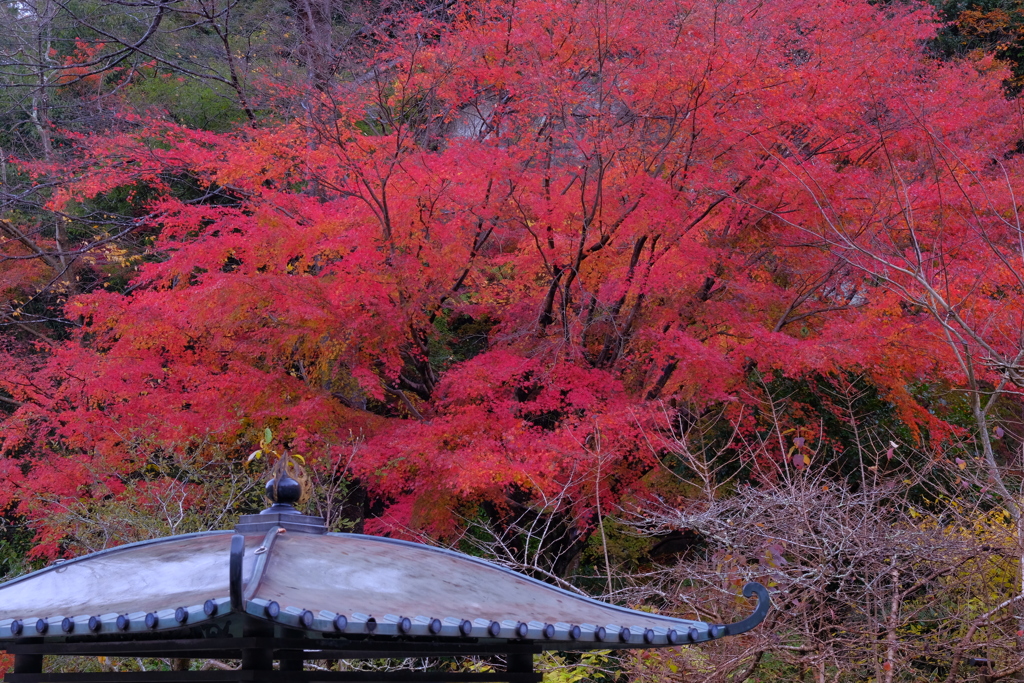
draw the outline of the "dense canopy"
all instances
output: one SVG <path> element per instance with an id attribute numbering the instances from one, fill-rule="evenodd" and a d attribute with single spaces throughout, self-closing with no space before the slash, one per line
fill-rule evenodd
<path id="1" fill-rule="evenodd" d="M 612 589 L 612 562 L 648 562 L 624 537 L 609 555 L 609 519 L 659 505 L 692 511 L 749 485 L 762 491 L 811 473 L 855 492 L 898 464 L 914 505 L 939 501 L 922 487 L 950 483 L 985 515 L 1005 510 L 1017 535 L 1024 345 L 1021 118 L 1007 49 L 951 53 L 955 35 L 931 6 L 914 2 L 501 0 L 347 5 L 309 1 L 245 8 L 196 1 L 194 14 L 168 6 L 168 19 L 120 23 L 98 10 L 91 24 L 68 27 L 47 65 L 8 48 L 4 69 L 26 96 L 23 152 L 3 158 L 6 212 L 0 223 L 0 472 L 0 509 L 31 532 L 7 541 L 37 559 L 137 538 L 139 526 L 200 529 L 259 505 L 246 456 L 268 427 L 278 447 L 304 454 L 317 492 L 312 503 L 337 528 L 494 548 L 527 517 L 558 539 L 522 537 L 503 546 L 538 575 L 559 583 L 582 571 Z M 67 100 L 92 108 L 92 122 L 54 115 Z M 542 546 L 548 564 L 523 560 Z M 696 533 L 693 519 L 672 533 Z"/>

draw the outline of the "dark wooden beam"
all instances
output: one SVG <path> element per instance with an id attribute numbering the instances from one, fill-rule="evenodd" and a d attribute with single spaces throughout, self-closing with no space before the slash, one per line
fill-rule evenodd
<path id="1" fill-rule="evenodd" d="M 16 654 L 14 658 L 13 673 L 18 674 L 38 674 L 42 672 L 43 658 L 43 654 Z"/>
<path id="2" fill-rule="evenodd" d="M 330 639 L 278 638 L 262 636 L 258 637 L 180 639 L 172 640 L 145 640 L 101 642 L 92 641 L 35 643 L 11 643 L 6 645 L 6 652 L 16 655 L 65 655 L 127 657 L 239 658 L 243 650 L 261 650 L 283 656 L 310 659 L 356 659 L 489 655 L 530 655 L 542 652 L 540 644 L 529 641 L 515 643 L 469 643 L 434 641 L 383 641 Z"/>
<path id="3" fill-rule="evenodd" d="M 102 672 L 74 673 L 8 673 L 4 678 L 5 683 L 228 683 L 241 682 L 264 683 L 503 683 L 541 683 L 542 675 L 534 673 L 495 672 L 491 673 L 462 673 L 446 671 L 394 671 L 390 672 L 358 671 L 339 672 L 331 671 L 246 670 L 222 671 L 188 671 Z"/>

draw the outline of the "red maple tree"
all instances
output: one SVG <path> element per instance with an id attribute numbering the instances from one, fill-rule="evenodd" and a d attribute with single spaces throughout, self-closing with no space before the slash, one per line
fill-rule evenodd
<path id="1" fill-rule="evenodd" d="M 35 173 L 71 175 L 50 205 L 64 209 L 117 188 L 146 187 L 153 253 L 126 294 L 97 290 L 70 299 L 65 314 L 83 324 L 73 336 L 34 359 L 5 355 L 0 385 L 21 406 L 3 421 L 4 504 L 44 520 L 57 496 L 136 496 L 123 483 L 146 463 L 137 445 L 205 443 L 241 458 L 255 430 L 269 423 L 295 449 L 325 458 L 361 439 L 349 473 L 386 507 L 365 526 L 373 532 L 449 534 L 474 504 L 506 505 L 559 490 L 580 519 L 645 491 L 658 467 L 666 411 L 726 405 L 752 430 L 758 425 L 744 405 L 758 402 L 766 375 L 801 378 L 853 372 L 867 376 L 909 425 L 940 437 L 946 427 L 907 388 L 917 381 L 966 382 L 938 318 L 909 305 L 864 241 L 899 251 L 907 235 L 907 206 L 914 206 L 914 226 L 940 242 L 949 296 L 974 296 L 978 319 L 1007 310 L 1006 329 L 1019 323 L 1018 281 L 988 277 L 1000 257 L 976 242 L 964 210 L 973 193 L 948 194 L 949 184 L 980 180 L 992 216 L 1015 212 L 1020 121 L 999 85 L 1006 74 L 990 62 L 939 63 L 921 45 L 937 30 L 933 14 L 918 6 L 863 2 L 727 3 L 480 0 L 462 4 L 443 19 L 414 16 L 385 42 L 369 77 L 298 93 L 308 103 L 303 116 L 215 134 L 152 118 L 130 120 L 130 132 L 80 137 L 77 167 L 33 166 Z M 54 553 L 62 532 L 45 527 L 39 553 Z M 962 164 L 938 163 L 938 148 Z M 201 191 L 182 192 L 182 177 Z"/>

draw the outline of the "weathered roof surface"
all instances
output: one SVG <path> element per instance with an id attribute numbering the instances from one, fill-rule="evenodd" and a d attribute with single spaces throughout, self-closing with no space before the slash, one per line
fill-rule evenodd
<path id="1" fill-rule="evenodd" d="M 0 585 L 0 639 L 12 638 L 11 625 L 16 621 L 23 625 L 23 635 L 40 636 L 35 627 L 38 619 L 45 619 L 56 634 L 62 634 L 61 623 L 65 617 L 74 618 L 74 633 L 87 632 L 89 617 L 100 617 L 114 629 L 117 616 L 129 613 L 145 613 L 186 606 L 196 607 L 198 613 L 189 615 L 194 618 L 205 617 L 202 609 L 206 600 L 227 595 L 229 579 L 227 570 L 232 534 L 229 530 L 169 537 L 117 547 L 59 563 Z M 253 538 L 246 543 L 254 548 L 261 539 Z"/>
<path id="2" fill-rule="evenodd" d="M 243 614 L 306 633 L 305 637 L 419 639 L 423 638 L 504 642 L 530 640 L 550 649 L 646 647 L 697 642 L 748 630 L 761 621 L 767 608 L 767 594 L 755 583 L 745 593 L 759 598 L 756 614 L 739 624 L 724 626 L 671 618 L 615 606 L 576 595 L 487 562 L 455 552 L 397 540 L 349 534 L 312 534 L 272 525 L 265 531 L 237 534 L 228 531 L 177 536 L 115 548 L 67 561 L 0 585 L 0 641 L 25 638 L 106 637 L 178 631 L 207 623 L 230 632 L 232 615 Z"/>

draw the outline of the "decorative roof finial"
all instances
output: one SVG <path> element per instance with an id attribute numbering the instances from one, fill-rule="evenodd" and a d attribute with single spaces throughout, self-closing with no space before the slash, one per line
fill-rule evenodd
<path id="1" fill-rule="evenodd" d="M 271 464 L 270 471 L 272 477 L 266 484 L 266 496 L 271 505 L 259 514 L 241 516 L 235 530 L 239 533 L 262 533 L 275 526 L 290 530 L 319 534 L 326 533 L 325 520 L 320 517 L 304 515 L 294 506 L 307 502 L 309 494 L 309 478 L 304 469 L 305 461 L 301 455 L 277 452 L 271 448 L 274 433 L 267 427 L 260 442 L 260 449 L 250 454 L 246 462 L 251 462 L 265 456 Z"/>
<path id="2" fill-rule="evenodd" d="M 267 481 L 265 489 L 266 497 L 272 504 L 266 512 L 298 512 L 294 506 L 300 501 L 304 492 L 300 482 L 284 473 L 284 476 L 277 476 Z"/>
<path id="3" fill-rule="evenodd" d="M 274 436 L 270 428 L 265 428 L 260 444 L 260 449 L 251 454 L 246 462 L 251 462 L 265 455 L 268 461 L 273 461 L 269 472 L 274 476 L 266 483 L 266 498 L 273 504 L 263 513 L 299 513 L 294 505 L 304 503 L 308 500 L 308 477 L 304 469 L 305 461 L 300 454 L 279 453 L 271 448 Z"/>

